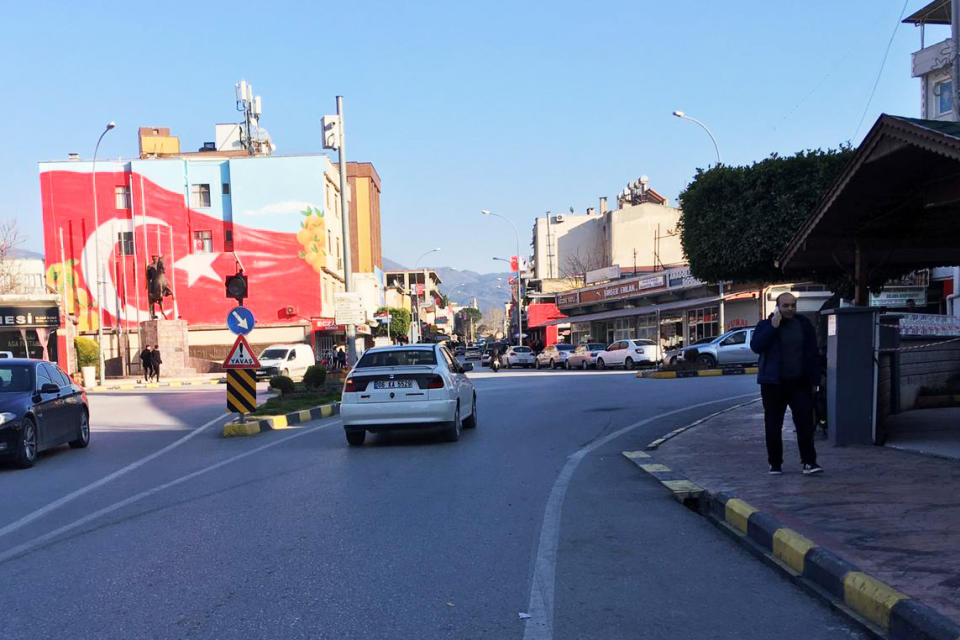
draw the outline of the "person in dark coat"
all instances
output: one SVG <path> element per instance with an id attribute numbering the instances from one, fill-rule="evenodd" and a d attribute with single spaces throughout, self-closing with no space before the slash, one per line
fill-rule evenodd
<path id="1" fill-rule="evenodd" d="M 158 345 L 154 345 L 152 352 L 152 357 L 151 359 L 153 367 L 153 374 L 156 382 L 159 382 L 160 368 L 162 361 L 161 356 Z"/>
<path id="2" fill-rule="evenodd" d="M 152 376 L 153 371 L 152 356 L 152 350 L 150 345 L 147 345 L 141 352 L 139 356 L 145 381 L 149 382 Z"/>
<path id="3" fill-rule="evenodd" d="M 760 385 L 765 418 L 765 435 L 770 474 L 781 475 L 783 461 L 782 430 L 786 407 L 790 407 L 796 429 L 803 473 L 808 475 L 823 471 L 817 462 L 814 441 L 814 391 L 820 382 L 820 363 L 815 329 L 809 319 L 797 314 L 797 299 L 791 293 L 784 293 L 777 297 L 777 307 L 768 319 L 760 321 L 753 332 L 750 348 L 760 356 L 757 380 Z"/>

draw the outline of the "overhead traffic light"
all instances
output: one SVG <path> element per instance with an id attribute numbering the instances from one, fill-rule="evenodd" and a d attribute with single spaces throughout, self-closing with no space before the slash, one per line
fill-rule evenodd
<path id="1" fill-rule="evenodd" d="M 243 306 L 243 301 L 248 295 L 248 284 L 247 277 L 240 268 L 235 275 L 225 277 L 225 285 L 226 297 L 235 299 L 240 306 Z"/>

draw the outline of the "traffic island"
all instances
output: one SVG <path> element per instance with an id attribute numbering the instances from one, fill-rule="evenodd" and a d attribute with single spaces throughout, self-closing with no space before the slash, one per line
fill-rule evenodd
<path id="1" fill-rule="evenodd" d="M 784 430 L 785 473 L 779 476 L 767 474 L 761 406 L 750 403 L 699 421 L 657 444 L 655 454 L 647 444 L 643 450 L 623 452 L 624 457 L 658 481 L 676 499 L 701 514 L 756 555 L 817 596 L 851 617 L 878 636 L 900 640 L 957 640 L 960 636 L 960 601 L 956 598 L 960 571 L 960 504 L 955 500 L 960 484 L 955 462 L 873 446 L 828 447 L 823 439 L 817 442 L 823 473 L 811 476 L 801 475 L 793 431 Z"/>
<path id="2" fill-rule="evenodd" d="M 267 415 L 259 416 L 251 414 L 247 417 L 240 418 L 225 424 L 223 430 L 223 437 L 251 436 L 267 431 L 285 429 L 314 420 L 330 417 L 339 414 L 339 402 L 334 402 L 280 415 Z"/>

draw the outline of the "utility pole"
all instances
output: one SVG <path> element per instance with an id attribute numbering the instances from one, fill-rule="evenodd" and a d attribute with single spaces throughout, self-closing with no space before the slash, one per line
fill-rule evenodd
<path id="1" fill-rule="evenodd" d="M 345 292 L 352 292 L 352 270 L 350 232 L 349 207 L 347 195 L 348 183 L 346 169 L 344 122 L 343 115 L 343 100 L 341 95 L 336 97 L 339 131 L 339 141 L 338 152 L 340 179 L 340 195 L 344 261 L 343 268 Z M 347 324 L 345 328 L 346 332 L 348 366 L 352 366 L 357 360 L 356 343 L 356 330 L 354 324 Z"/>

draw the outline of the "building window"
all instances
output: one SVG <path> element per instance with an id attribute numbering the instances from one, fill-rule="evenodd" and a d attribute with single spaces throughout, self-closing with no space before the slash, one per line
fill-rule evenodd
<path id="1" fill-rule="evenodd" d="M 118 242 L 120 250 L 120 255 L 125 256 L 134 255 L 134 236 L 133 232 L 120 232 L 118 235 Z"/>
<path id="2" fill-rule="evenodd" d="M 226 183 L 222 183 L 222 194 L 225 195 L 230 195 L 230 183 L 224 182 Z"/>
<path id="3" fill-rule="evenodd" d="M 115 207 L 118 209 L 131 209 L 131 204 L 130 191 L 129 187 L 117 186 L 115 189 Z"/>
<path id="4" fill-rule="evenodd" d="M 233 244 L 232 229 L 225 229 L 224 234 L 224 251 L 228 252 L 233 251 Z"/>
<path id="5" fill-rule="evenodd" d="M 212 232 L 207 230 L 193 232 L 194 246 L 194 252 L 211 253 L 213 252 L 212 238 Z"/>
<path id="6" fill-rule="evenodd" d="M 943 115 L 952 112 L 953 108 L 953 95 L 952 80 L 947 80 L 935 84 L 934 93 L 936 97 L 937 111 L 937 115 Z"/>
<path id="7" fill-rule="evenodd" d="M 210 184 L 192 184 L 190 188 L 190 206 L 194 208 L 209 208 L 211 205 L 210 190 Z"/>

